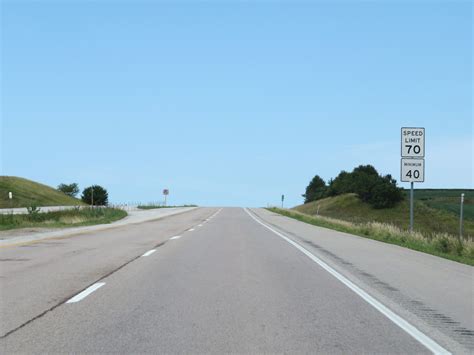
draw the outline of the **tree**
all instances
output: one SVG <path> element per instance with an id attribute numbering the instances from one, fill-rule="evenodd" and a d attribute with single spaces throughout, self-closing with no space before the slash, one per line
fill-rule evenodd
<path id="1" fill-rule="evenodd" d="M 381 176 L 372 165 L 359 165 L 350 173 L 343 171 L 333 180 L 329 180 L 329 185 L 326 192 L 326 196 L 334 196 L 347 193 L 356 193 L 362 201 L 368 203 L 375 208 L 387 208 L 392 207 L 398 202 L 404 199 L 403 189 L 397 187 L 396 180 L 391 177 L 391 175 Z"/>
<path id="2" fill-rule="evenodd" d="M 352 173 L 349 173 L 345 171 L 341 171 L 336 178 L 331 180 L 329 185 L 328 192 L 328 196 L 334 196 L 346 193 L 354 192 L 353 189 L 353 177 Z"/>
<path id="3" fill-rule="evenodd" d="M 351 188 L 352 192 L 356 193 L 362 201 L 367 202 L 369 201 L 372 195 L 372 190 L 379 181 L 381 177 L 377 171 L 373 166 L 369 165 L 361 165 L 353 169 L 352 176 L 352 184 Z"/>
<path id="4" fill-rule="evenodd" d="M 86 203 L 97 206 L 104 206 L 108 204 L 108 193 L 106 189 L 98 185 L 92 185 L 92 186 L 85 188 L 82 193 L 81 199 Z"/>
<path id="5" fill-rule="evenodd" d="M 387 175 L 383 177 L 380 177 L 376 184 L 372 189 L 370 198 L 368 202 L 375 208 L 380 209 L 393 207 L 397 203 L 403 200 L 404 196 L 403 189 L 396 186 L 396 180 L 391 177 L 391 175 Z"/>
<path id="6" fill-rule="evenodd" d="M 69 196 L 74 197 L 79 193 L 79 188 L 77 183 L 66 184 L 62 183 L 63 184 L 58 185 L 57 190 L 58 190 Z"/>
<path id="7" fill-rule="evenodd" d="M 305 199 L 305 203 L 311 202 L 322 198 L 326 196 L 326 193 L 327 187 L 325 182 L 320 176 L 316 175 L 311 181 L 307 187 L 304 195 L 302 195 Z"/>

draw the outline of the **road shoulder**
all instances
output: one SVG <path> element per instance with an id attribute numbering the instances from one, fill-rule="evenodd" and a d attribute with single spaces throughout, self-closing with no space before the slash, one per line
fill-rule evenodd
<path id="1" fill-rule="evenodd" d="M 474 350 L 474 338 L 472 313 L 466 313 L 466 309 L 472 309 L 473 290 L 472 285 L 474 269 L 470 266 L 389 244 L 308 224 L 262 209 L 251 210 L 264 222 L 280 231 L 328 264 L 398 314 L 417 326 L 426 333 L 445 344 L 449 343 L 448 349 L 458 349 L 460 353 Z"/>
<path id="2" fill-rule="evenodd" d="M 0 232 L 0 248 L 25 244 L 33 243 L 44 240 L 69 237 L 83 234 L 106 230 L 133 224 L 137 224 L 152 221 L 170 216 L 188 212 L 198 207 L 181 207 L 179 208 L 156 209 L 150 210 L 138 210 L 128 211 L 128 216 L 115 222 L 108 224 L 102 224 L 90 226 L 53 229 L 31 228 L 21 230 L 5 231 Z"/>

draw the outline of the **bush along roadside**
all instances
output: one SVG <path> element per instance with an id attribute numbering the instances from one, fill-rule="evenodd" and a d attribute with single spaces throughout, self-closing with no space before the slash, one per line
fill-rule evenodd
<path id="1" fill-rule="evenodd" d="M 38 208 L 28 209 L 28 214 L 0 214 L 0 230 L 8 230 L 20 228 L 50 228 L 73 227 L 110 223 L 128 216 L 126 212 L 120 209 L 104 207 L 86 208 L 77 208 L 67 210 L 40 213 Z"/>
<path id="2" fill-rule="evenodd" d="M 373 222 L 357 224 L 349 222 L 321 216 L 310 216 L 298 212 L 272 207 L 267 210 L 313 225 L 360 236 L 409 248 L 415 250 L 437 256 L 474 266 L 474 242 L 471 240 L 461 240 L 454 236 L 447 234 L 436 234 L 427 236 L 417 232 L 410 233 L 392 225 L 383 223 Z"/>

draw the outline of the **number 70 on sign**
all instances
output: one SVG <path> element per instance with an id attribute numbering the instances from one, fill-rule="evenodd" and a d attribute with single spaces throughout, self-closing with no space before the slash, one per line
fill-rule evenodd
<path id="1" fill-rule="evenodd" d="M 404 158 L 408 157 L 415 158 L 423 158 L 425 155 L 425 129 L 418 127 L 403 127 L 401 130 L 401 156 Z"/>

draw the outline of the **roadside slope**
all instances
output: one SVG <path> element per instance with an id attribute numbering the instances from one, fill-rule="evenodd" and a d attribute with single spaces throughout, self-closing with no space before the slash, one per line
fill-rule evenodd
<path id="1" fill-rule="evenodd" d="M 365 223 L 374 222 L 390 224 L 407 231 L 409 224 L 409 200 L 403 201 L 392 208 L 384 209 L 375 209 L 368 204 L 361 201 L 356 194 L 351 193 L 332 197 L 330 197 L 294 207 L 293 209 L 301 213 L 313 216 L 318 215 L 346 221 L 353 223 Z M 418 199 L 415 203 L 414 219 L 415 217 L 415 230 L 427 235 L 431 235 L 435 233 L 447 233 L 456 236 L 459 232 L 459 219 L 455 214 L 445 210 L 432 208 L 422 201 Z M 474 221 L 466 219 L 464 222 L 464 234 L 468 237 L 474 237 Z"/>
<path id="2" fill-rule="evenodd" d="M 8 176 L 0 176 L 0 208 L 10 208 L 27 207 L 33 204 L 40 206 L 67 206 L 84 205 L 84 203 L 78 199 L 70 197 L 59 191 L 49 186 L 20 177 Z M 8 193 L 13 192 L 13 198 L 11 202 L 8 198 Z"/>

